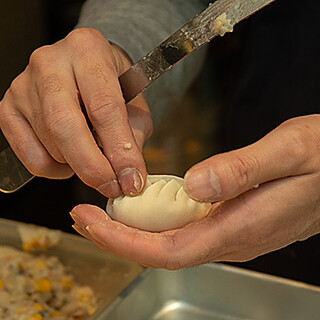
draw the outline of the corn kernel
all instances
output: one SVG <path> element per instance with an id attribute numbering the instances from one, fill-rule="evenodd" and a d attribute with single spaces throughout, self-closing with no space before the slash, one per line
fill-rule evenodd
<path id="1" fill-rule="evenodd" d="M 70 290 L 71 289 L 72 289 L 73 284 L 71 279 L 67 278 L 63 278 L 62 277 L 61 282 L 66 288 Z"/>
<path id="2" fill-rule="evenodd" d="M 89 296 L 85 294 L 81 294 L 80 297 L 80 299 L 79 299 L 81 302 L 88 303 L 90 302 L 90 296 Z"/>
<path id="3" fill-rule="evenodd" d="M 23 250 L 28 252 L 31 251 L 32 247 L 31 243 L 30 242 L 27 242 L 23 243 Z"/>
<path id="4" fill-rule="evenodd" d="M 39 292 L 51 292 L 52 288 L 52 285 L 50 280 L 46 278 L 42 278 L 37 281 L 35 286 L 35 290 Z"/>
<path id="5" fill-rule="evenodd" d="M 43 250 L 47 248 L 50 244 L 48 240 L 43 238 L 41 235 L 37 235 L 29 242 L 27 241 L 23 243 L 23 250 L 26 251 L 30 252 L 31 251 Z"/>
<path id="6" fill-rule="evenodd" d="M 4 280 L 0 279 L 0 288 L 1 290 L 4 286 Z"/>
<path id="7" fill-rule="evenodd" d="M 43 318 L 41 314 L 37 313 L 35 314 L 34 314 L 26 318 L 26 320 L 43 320 Z"/>
<path id="8" fill-rule="evenodd" d="M 28 309 L 25 307 L 21 307 L 19 308 L 15 311 L 16 316 L 17 315 L 21 315 L 25 313 L 27 313 Z"/>
<path id="9" fill-rule="evenodd" d="M 64 315 L 60 312 L 58 311 L 57 311 L 52 311 L 50 314 L 50 316 L 55 317 L 59 317 Z"/>
<path id="10" fill-rule="evenodd" d="M 19 270 L 22 271 L 25 269 L 24 265 L 21 263 L 19 263 L 18 266 Z"/>
<path id="11" fill-rule="evenodd" d="M 91 306 L 88 306 L 87 309 L 89 315 L 92 315 L 96 310 L 96 308 Z"/>
<path id="12" fill-rule="evenodd" d="M 44 307 L 40 304 L 35 304 L 34 303 L 33 308 L 38 310 L 40 311 L 43 311 L 44 309 Z"/>
<path id="13" fill-rule="evenodd" d="M 29 252 L 34 251 L 38 251 L 36 250 L 42 249 L 42 247 L 38 239 L 34 239 L 33 241 L 29 242 L 27 242 L 23 243 L 23 250 Z"/>
<path id="14" fill-rule="evenodd" d="M 47 266 L 46 262 L 42 260 L 38 260 L 35 266 L 35 268 L 38 270 L 45 269 Z"/>

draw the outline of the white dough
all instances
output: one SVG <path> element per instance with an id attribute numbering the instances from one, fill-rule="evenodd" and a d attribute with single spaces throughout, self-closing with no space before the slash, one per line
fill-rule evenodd
<path id="1" fill-rule="evenodd" d="M 205 217 L 209 212 L 211 207 L 211 203 L 204 203 L 196 202 L 187 195 L 183 189 L 183 179 L 175 176 L 161 175 L 150 175 L 147 180 L 146 187 L 142 194 L 134 197 L 122 196 L 115 199 L 109 199 L 107 206 L 107 212 L 111 218 L 124 224 L 144 230 L 155 232 L 163 231 L 182 227 L 187 224 Z"/>

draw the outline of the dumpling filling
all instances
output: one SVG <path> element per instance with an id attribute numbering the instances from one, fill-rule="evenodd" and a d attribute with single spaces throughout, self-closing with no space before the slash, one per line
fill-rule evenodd
<path id="1" fill-rule="evenodd" d="M 97 299 L 91 287 L 78 285 L 73 279 L 71 275 L 67 273 L 63 264 L 59 261 L 57 257 L 41 255 L 37 256 L 6 246 L 0 246 L 0 320 L 75 320 L 86 319 L 97 309 Z"/>

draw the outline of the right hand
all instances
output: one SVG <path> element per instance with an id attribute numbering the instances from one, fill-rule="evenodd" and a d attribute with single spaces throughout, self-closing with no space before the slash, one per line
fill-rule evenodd
<path id="1" fill-rule="evenodd" d="M 0 127 L 16 155 L 31 173 L 38 176 L 56 179 L 65 179 L 76 173 L 84 183 L 96 189 L 108 197 L 118 197 L 122 192 L 128 195 L 140 194 L 146 180 L 147 171 L 141 151 L 144 143 L 152 131 L 152 121 L 145 97 L 141 95 L 126 105 L 124 101 L 118 79 L 119 75 L 130 67 L 131 61 L 119 47 L 109 43 L 98 30 L 87 28 L 82 28 L 73 31 L 64 39 L 52 45 L 39 48 L 31 55 L 29 65 L 13 82 L 0 103 Z M 88 126 L 81 108 L 82 102 L 103 148 L 102 154 Z"/>

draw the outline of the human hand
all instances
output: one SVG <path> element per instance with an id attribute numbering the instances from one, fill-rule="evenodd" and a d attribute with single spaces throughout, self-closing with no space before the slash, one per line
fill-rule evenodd
<path id="1" fill-rule="evenodd" d="M 73 31 L 64 39 L 52 45 L 39 48 L 31 55 L 29 65 L 12 83 L 0 104 L 0 126 L 12 149 L 30 172 L 37 176 L 59 179 L 68 178 L 75 172 L 85 183 L 109 197 L 118 197 L 122 192 L 136 196 L 143 188 L 147 173 L 141 150 L 146 139 L 150 136 L 152 129 L 152 121 L 145 97 L 141 95 L 126 105 L 124 101 L 118 79 L 119 75 L 131 66 L 130 60 L 120 48 L 109 43 L 98 30 L 82 28 Z M 100 150 L 89 128 L 81 107 L 82 102 L 97 135 L 103 147 L 103 154 Z"/>
<path id="2" fill-rule="evenodd" d="M 293 242 L 303 240 L 320 232 L 320 115 L 314 115 L 292 119 L 284 123 L 259 141 L 247 147 L 227 153 L 216 155 L 196 165 L 185 176 L 185 189 L 196 199 L 216 202 L 210 214 L 202 220 L 188 225 L 183 228 L 160 233 L 153 233 L 141 231 L 111 220 L 102 209 L 87 205 L 80 205 L 74 208 L 71 214 L 76 223 L 74 227 L 83 235 L 92 240 L 103 249 L 150 267 L 173 269 L 219 261 L 246 261 L 288 245 Z"/>

